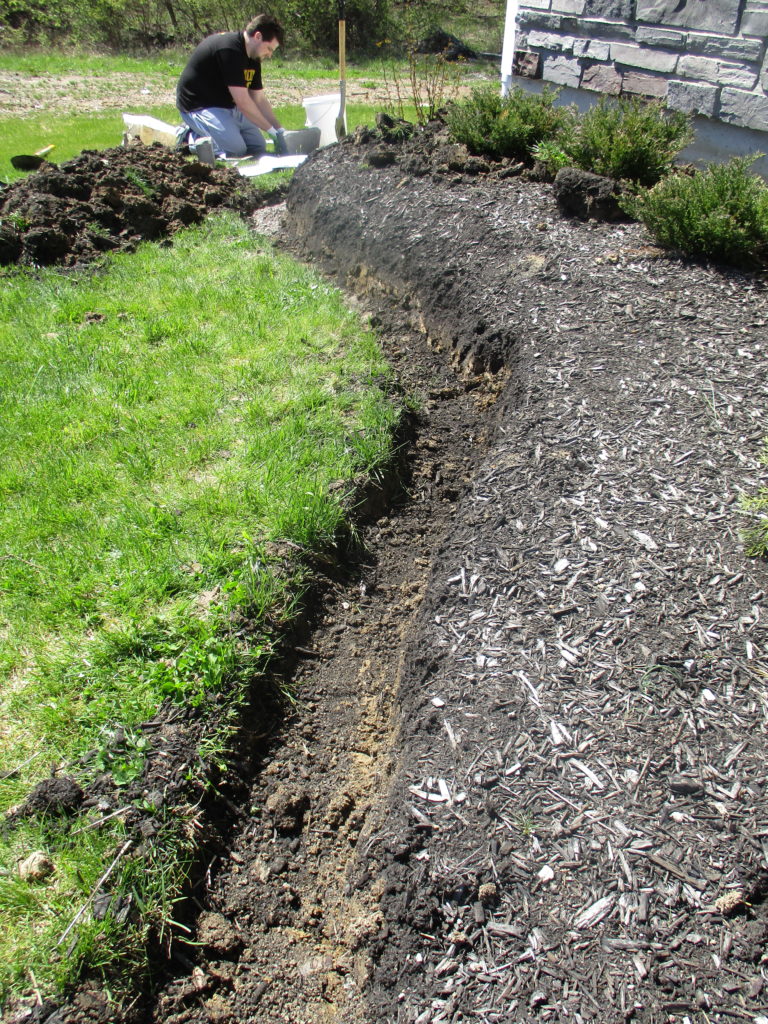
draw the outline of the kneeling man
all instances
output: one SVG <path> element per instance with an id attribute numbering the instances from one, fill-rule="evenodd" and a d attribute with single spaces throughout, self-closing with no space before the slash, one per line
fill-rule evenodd
<path id="1" fill-rule="evenodd" d="M 284 151 L 284 132 L 264 92 L 261 69 L 261 61 L 271 57 L 283 40 L 283 28 L 275 18 L 262 14 L 252 19 L 243 31 L 218 33 L 207 37 L 195 49 L 181 75 L 177 87 L 177 105 L 182 119 L 192 134 L 191 145 L 198 138 L 210 136 L 216 157 L 260 156 L 267 151 L 264 131 L 274 137 L 276 153 Z"/>

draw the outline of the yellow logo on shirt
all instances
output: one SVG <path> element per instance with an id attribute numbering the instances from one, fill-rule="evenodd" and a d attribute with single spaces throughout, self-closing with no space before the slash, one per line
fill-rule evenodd
<path id="1" fill-rule="evenodd" d="M 246 87 L 250 89 L 255 73 L 254 69 L 244 69 L 244 75 Z"/>

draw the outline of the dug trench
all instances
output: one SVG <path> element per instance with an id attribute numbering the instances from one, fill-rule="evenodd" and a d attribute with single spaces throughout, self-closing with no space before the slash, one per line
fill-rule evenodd
<path id="1" fill-rule="evenodd" d="M 361 530 L 365 557 L 347 576 L 328 572 L 311 631 L 293 645 L 295 706 L 244 744 L 240 765 L 220 782 L 225 819 L 211 833 L 210 854 L 150 1001 L 138 995 L 125 1020 L 161 1022 L 497 1022 L 560 1021 L 728 1022 L 766 1016 L 768 781 L 763 757 L 768 707 L 765 621 L 766 563 L 745 555 L 740 498 L 766 483 L 760 460 L 768 408 L 765 277 L 679 259 L 655 248 L 639 224 L 573 221 L 562 216 L 548 184 L 520 177 L 519 168 L 471 160 L 435 129 L 403 141 L 363 132 L 312 157 L 294 176 L 285 209 L 254 214 L 256 229 L 277 228 L 279 244 L 332 274 L 376 325 L 404 388 L 416 397 L 418 412 L 403 496 Z M 46 1015 L 39 1007 L 26 1015 L 50 1022 L 116 1019 L 96 985 Z"/>

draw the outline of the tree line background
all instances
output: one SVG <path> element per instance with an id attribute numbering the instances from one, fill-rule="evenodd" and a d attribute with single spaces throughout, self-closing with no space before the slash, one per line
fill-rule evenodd
<path id="1" fill-rule="evenodd" d="M 249 18 L 265 9 L 277 16 L 286 28 L 289 51 L 319 54 L 337 51 L 338 11 L 336 0 L 271 0 L 246 6 L 241 0 L 54 0 L 0 0 L 0 46 L 47 45 L 55 34 L 59 46 L 63 40 L 75 45 L 101 47 L 123 52 L 139 52 L 160 47 L 188 47 L 212 32 L 242 28 Z M 438 27 L 456 32 L 452 26 L 472 12 L 469 0 L 354 0 L 345 0 L 347 43 L 350 52 L 371 53 L 385 41 L 392 45 L 413 37 L 414 30 L 425 34 Z M 502 0 L 486 0 L 494 10 L 501 10 Z"/>

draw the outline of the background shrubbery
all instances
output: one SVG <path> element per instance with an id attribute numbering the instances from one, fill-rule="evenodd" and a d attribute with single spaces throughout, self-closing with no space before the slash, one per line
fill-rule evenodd
<path id="1" fill-rule="evenodd" d="M 265 9 L 276 15 L 285 26 L 290 51 L 337 52 L 338 0 L 273 0 L 249 9 L 237 0 L 57 0 L 0 0 L 0 45 L 46 44 L 52 31 L 71 44 L 97 46 L 123 51 L 139 51 L 160 46 L 188 46 L 213 32 L 241 28 L 253 14 Z M 345 0 L 347 43 L 350 52 L 376 52 L 384 41 L 407 49 L 407 27 L 418 21 L 425 31 L 446 25 L 454 31 L 469 18 L 469 0 L 457 0 L 449 6 L 444 0 Z M 493 23 L 500 40 L 504 13 L 501 0 L 486 0 L 483 18 Z"/>

